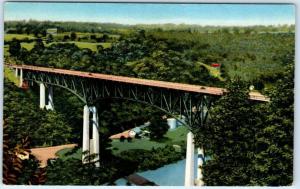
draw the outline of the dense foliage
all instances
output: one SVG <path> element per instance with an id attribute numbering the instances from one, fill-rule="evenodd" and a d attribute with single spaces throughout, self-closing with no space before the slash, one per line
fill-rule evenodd
<path id="1" fill-rule="evenodd" d="M 269 185 L 276 186 L 291 185 L 293 181 L 293 148 L 294 126 L 294 66 L 292 62 L 285 68 L 285 72 L 278 80 L 272 89 L 267 93 L 271 99 L 271 103 L 263 105 L 260 112 L 265 116 L 261 123 L 256 135 L 257 140 L 256 145 L 256 152 L 254 162 L 254 168 L 256 176 L 253 180 L 253 184 L 262 185 Z"/>
<path id="2" fill-rule="evenodd" d="M 182 149 L 181 153 L 175 151 L 174 147 L 170 146 L 167 145 L 166 147 L 153 149 L 149 151 L 147 150 L 138 149 L 134 150 L 124 151 L 120 153 L 120 157 L 125 160 L 131 162 L 127 166 L 129 165 L 140 171 L 149 170 L 154 170 L 164 165 L 172 163 L 184 158 L 185 156 L 185 151 L 183 150 Z"/>
<path id="3" fill-rule="evenodd" d="M 210 120 L 204 127 L 197 131 L 196 138 L 196 144 L 204 146 L 211 158 L 204 166 L 204 181 L 206 185 L 268 185 L 275 186 L 290 185 L 293 180 L 293 112 L 294 96 L 293 92 L 294 88 L 293 78 L 294 74 L 292 65 L 288 65 L 285 72 L 281 78 L 277 81 L 275 86 L 268 92 L 271 102 L 264 104 L 255 104 L 248 100 L 247 85 L 239 81 L 235 81 L 228 86 L 229 92 L 224 96 L 215 104 L 210 113 Z"/>
<path id="4" fill-rule="evenodd" d="M 66 118 L 61 114 L 54 111 L 53 112 L 49 112 L 45 110 L 40 110 L 37 104 L 37 98 L 29 91 L 25 91 L 21 89 L 16 87 L 13 83 L 8 81 L 5 78 L 4 83 L 4 117 L 8 126 L 6 133 L 11 137 L 9 141 L 9 145 L 13 146 L 21 142 L 23 137 L 30 136 L 31 145 L 32 147 L 37 146 L 49 146 L 62 144 L 66 144 L 71 138 L 70 133 L 72 129 L 66 122 Z"/>
<path id="5" fill-rule="evenodd" d="M 45 170 L 38 167 L 38 162 L 35 157 L 31 155 L 29 148 L 30 140 L 29 142 L 29 137 L 25 137 L 17 144 L 13 146 L 10 145 L 10 141 L 12 137 L 6 131 L 8 127 L 4 121 L 3 132 L 3 183 L 6 184 L 44 184 L 45 182 Z M 26 156 L 28 156 L 28 159 L 25 159 Z"/>
<path id="6" fill-rule="evenodd" d="M 255 152 L 255 136 L 257 119 L 259 118 L 255 110 L 255 105 L 248 100 L 248 85 L 238 80 L 232 83 L 227 87 L 228 91 L 227 95 L 222 96 L 220 100 L 216 102 L 210 112 L 210 119 L 208 123 L 203 126 L 196 136 L 197 143 L 204 144 L 204 148 L 207 149 L 207 153 L 211 155 L 212 160 L 208 161 L 204 168 L 204 181 L 206 185 L 246 185 L 251 181 L 253 170 L 251 163 Z"/>
<path id="7" fill-rule="evenodd" d="M 95 167 L 93 163 L 82 164 L 81 160 L 72 158 L 66 160 L 58 159 L 54 161 L 49 161 L 49 165 L 47 167 L 47 180 L 46 184 L 51 185 L 96 185 L 105 184 L 114 185 L 113 182 L 121 177 L 127 176 L 137 171 L 147 170 L 151 169 L 152 170 L 156 169 L 162 166 L 179 160 L 184 157 L 184 150 L 182 153 L 176 152 L 172 146 L 165 146 L 167 147 L 148 150 L 131 150 L 123 152 L 117 156 L 110 155 L 105 161 L 101 163 L 99 168 Z M 60 175 L 64 175 L 63 177 Z"/>
<path id="8" fill-rule="evenodd" d="M 257 33 L 240 33 L 236 34 L 227 32 L 211 33 L 206 34 L 202 33 L 167 32 L 163 31 L 161 32 L 150 32 L 149 35 L 153 35 L 156 38 L 162 40 L 166 39 L 172 41 L 183 49 L 185 49 L 183 53 L 194 61 L 199 61 L 210 64 L 210 63 L 217 62 L 224 65 L 227 74 L 232 78 L 239 76 L 242 80 L 254 82 L 258 78 L 263 77 L 263 82 L 270 83 L 273 76 L 277 73 L 282 71 L 282 67 L 286 65 L 282 61 L 282 57 L 294 51 L 294 33 L 269 33 L 265 32 Z M 189 46 L 181 45 L 185 44 Z"/>

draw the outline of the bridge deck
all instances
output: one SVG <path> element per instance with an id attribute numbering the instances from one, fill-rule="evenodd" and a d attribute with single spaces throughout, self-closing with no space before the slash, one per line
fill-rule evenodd
<path id="1" fill-rule="evenodd" d="M 110 75 L 106 74 L 94 73 L 79 71 L 60 69 L 34 66 L 24 65 L 6 65 L 14 68 L 21 68 L 26 70 L 30 70 L 42 72 L 54 73 L 67 75 L 98 79 L 105 80 L 114 81 L 124 83 L 142 85 L 163 88 L 191 92 L 221 96 L 227 90 L 223 88 L 211 87 L 197 85 L 178 83 L 173 82 L 161 81 L 145 79 L 136 78 L 121 76 Z M 258 92 L 250 92 L 250 99 L 258 101 L 269 101 L 269 98 L 266 97 Z"/>

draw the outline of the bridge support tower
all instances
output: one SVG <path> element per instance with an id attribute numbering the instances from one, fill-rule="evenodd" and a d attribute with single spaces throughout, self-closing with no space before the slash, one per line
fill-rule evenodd
<path id="1" fill-rule="evenodd" d="M 203 166 L 205 160 L 204 151 L 203 147 L 201 147 L 196 150 L 198 151 L 197 158 L 197 177 L 195 181 L 196 186 L 204 186 L 203 178 L 203 174 L 202 170 Z"/>
<path id="2" fill-rule="evenodd" d="M 20 69 L 20 74 L 19 83 L 19 87 L 22 87 L 23 85 L 23 69 Z"/>
<path id="3" fill-rule="evenodd" d="M 18 68 L 16 68 L 15 71 L 15 76 L 17 79 L 18 75 Z"/>
<path id="4" fill-rule="evenodd" d="M 194 147 L 195 149 L 194 140 L 194 136 L 192 132 L 190 131 L 187 135 L 187 139 L 186 158 L 185 177 L 185 187 L 198 186 L 203 186 L 204 184 L 203 179 L 202 168 L 204 161 L 204 152 L 203 148 L 197 148 L 197 176 L 195 180 L 194 177 L 194 158 L 195 154 Z"/>
<path id="5" fill-rule="evenodd" d="M 54 110 L 53 93 L 53 88 L 52 86 L 48 86 L 47 90 L 48 94 L 47 95 L 48 99 L 48 103 L 46 106 L 46 87 L 44 83 L 40 83 L 40 108 L 42 109 L 46 108 L 48 110 Z"/>
<path id="6" fill-rule="evenodd" d="M 86 157 L 91 154 L 95 154 L 97 156 L 91 161 L 93 161 L 97 162 L 95 163 L 96 167 L 100 167 L 99 157 L 100 155 L 100 143 L 98 114 L 97 109 L 94 105 L 94 107 L 89 107 L 86 105 L 84 106 L 83 115 L 83 137 L 82 150 L 83 154 L 82 157 L 82 161 L 83 163 L 87 163 L 87 161 Z M 92 139 L 90 139 L 90 124 L 92 127 Z M 92 120 L 90 117 L 91 112 L 92 114 Z"/>
<path id="7" fill-rule="evenodd" d="M 53 87 L 52 86 L 48 86 L 48 104 L 46 105 L 46 109 L 49 110 L 54 110 L 53 94 Z"/>
<path id="8" fill-rule="evenodd" d="M 192 132 L 190 131 L 187 135 L 187 140 L 186 157 L 185 175 L 185 186 L 187 187 L 194 186 L 194 136 Z"/>

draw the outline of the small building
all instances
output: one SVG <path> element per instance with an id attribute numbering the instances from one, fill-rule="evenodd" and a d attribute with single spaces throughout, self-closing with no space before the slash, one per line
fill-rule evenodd
<path id="1" fill-rule="evenodd" d="M 175 129 L 180 126 L 182 126 L 185 122 L 185 116 L 181 115 L 182 116 L 178 116 L 177 119 L 173 118 L 169 118 L 167 119 L 167 123 L 169 126 L 169 130 L 171 130 Z"/>
<path id="2" fill-rule="evenodd" d="M 217 63 L 211 63 L 211 67 L 218 68 L 220 68 L 221 64 Z"/>
<path id="3" fill-rule="evenodd" d="M 167 119 L 167 123 L 169 126 L 169 130 L 173 130 L 177 128 L 177 120 L 174 118 L 169 118 Z"/>

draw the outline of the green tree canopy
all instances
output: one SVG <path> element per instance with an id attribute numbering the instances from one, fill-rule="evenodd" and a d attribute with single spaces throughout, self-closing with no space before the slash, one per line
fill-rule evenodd
<path id="1" fill-rule="evenodd" d="M 208 122 L 196 132 L 195 140 L 197 145 L 203 146 L 207 154 L 212 158 L 204 166 L 204 181 L 206 185 L 220 186 L 243 185 L 249 185 L 252 177 L 253 177 L 253 166 L 252 161 L 254 157 L 255 147 L 255 137 L 257 120 L 260 118 L 258 114 L 255 110 L 256 105 L 248 99 L 248 84 L 238 79 L 231 82 L 227 87 L 228 92 L 217 101 L 211 109 Z"/>
<path id="2" fill-rule="evenodd" d="M 19 55 L 21 49 L 21 45 L 19 41 L 17 39 L 13 38 L 14 39 L 10 42 L 9 47 L 9 52 L 11 56 L 15 56 L 15 57 Z"/>

